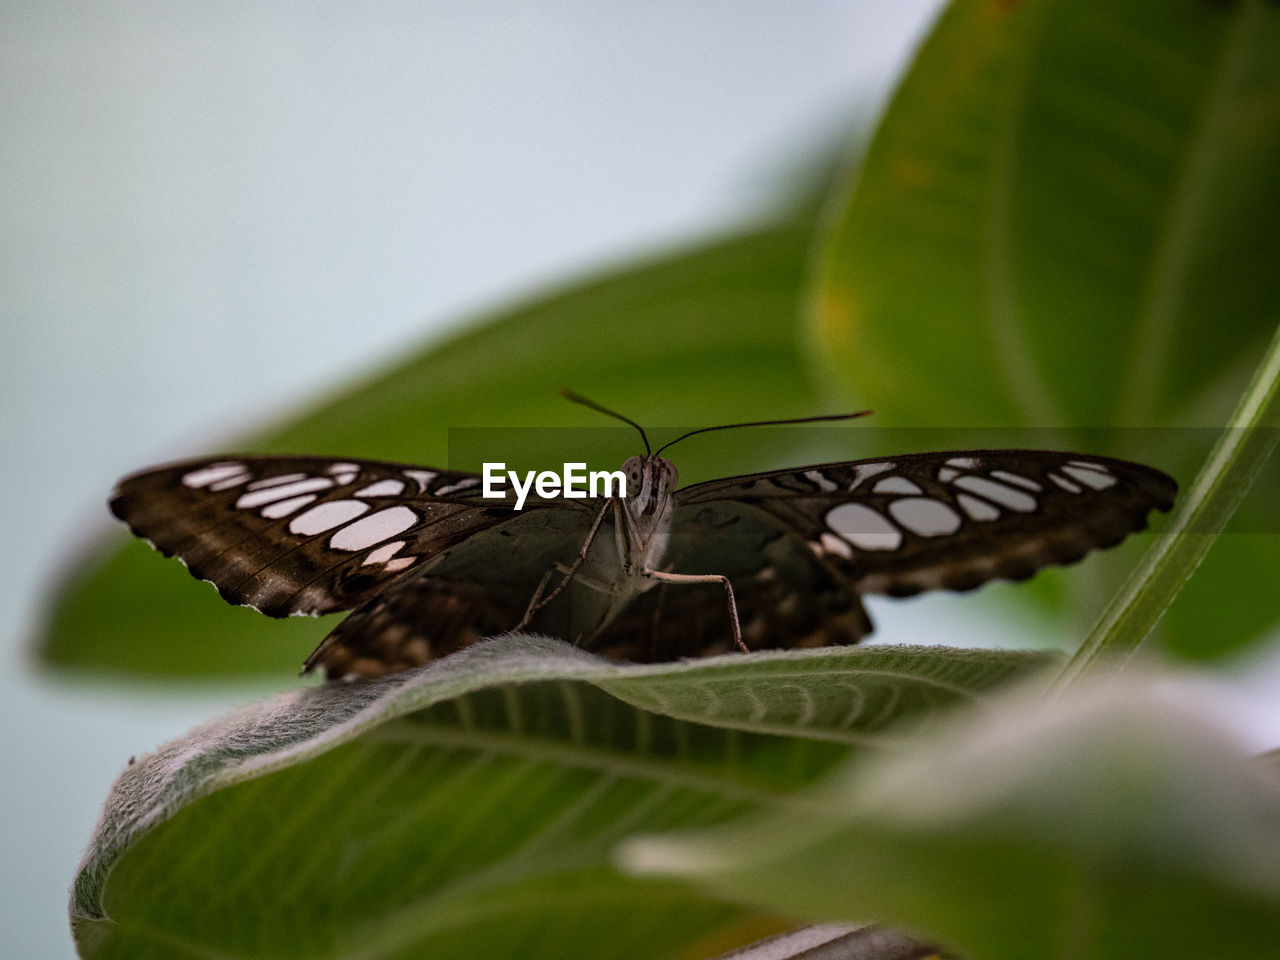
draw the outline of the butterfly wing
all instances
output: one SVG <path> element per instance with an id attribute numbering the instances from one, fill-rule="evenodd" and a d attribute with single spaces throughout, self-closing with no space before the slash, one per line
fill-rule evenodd
<path id="1" fill-rule="evenodd" d="M 522 619 L 544 576 L 575 557 L 592 521 L 591 511 L 576 507 L 530 510 L 526 509 L 505 522 L 474 532 L 448 549 L 420 575 L 403 577 L 379 592 L 333 629 L 304 665 L 304 670 L 321 667 L 329 679 L 355 676 L 370 677 L 414 667 L 453 652 L 483 638 L 512 630 Z M 559 636 L 572 636 L 567 608 L 562 602 L 542 611 L 528 629 Z"/>
<path id="2" fill-rule="evenodd" d="M 574 556 L 594 515 L 591 501 L 531 501 L 518 513 L 511 501 L 480 499 L 480 476 L 384 462 L 246 456 L 181 462 L 123 479 L 111 503 L 113 512 L 165 554 L 179 556 L 195 576 L 212 582 L 226 600 L 278 616 L 358 609 L 331 633 L 306 663 L 335 676 L 373 676 L 425 662 L 518 623 L 543 574 Z M 1108 458 L 1033 451 L 959 451 L 825 465 L 712 481 L 681 490 L 664 567 L 680 573 L 724 573 L 733 583 L 745 640 L 753 649 L 855 642 L 872 629 L 858 596 L 872 592 L 905 595 L 932 588 L 969 589 L 995 578 L 1019 579 L 1048 564 L 1070 562 L 1144 527 L 1148 512 L 1170 507 L 1177 485 L 1160 471 Z M 637 661 L 724 652 L 731 636 L 721 585 L 662 585 L 641 595 L 589 646 L 606 655 Z M 563 634 L 552 607 L 533 626 Z"/>
<path id="3" fill-rule="evenodd" d="M 339 461 L 316 458 L 243 456 L 173 463 L 122 479 L 110 503 L 112 512 L 166 556 L 177 556 L 195 577 L 211 582 L 229 603 L 251 606 L 269 616 L 318 615 L 355 607 L 394 581 L 430 563 L 453 546 L 480 531 L 518 517 L 508 502 L 480 499 L 480 476 L 376 461 Z"/>
<path id="4" fill-rule="evenodd" d="M 837 575 L 857 594 L 878 593 L 903 596 L 934 588 L 968 590 L 994 579 L 1024 579 L 1047 565 L 1072 563 L 1094 549 L 1111 546 L 1146 526 L 1151 509 L 1169 510 L 1176 492 L 1176 482 L 1158 470 L 1111 458 L 1044 451 L 980 450 L 929 453 L 825 465 L 710 481 L 683 489 L 676 494 L 681 510 L 695 513 L 708 507 L 765 517 L 808 547 L 816 561 Z"/>
<path id="5" fill-rule="evenodd" d="M 376 676 L 425 662 L 517 624 L 542 575 L 551 565 L 573 557 L 592 517 L 580 501 L 530 499 L 516 512 L 513 500 L 481 498 L 481 476 L 378 461 L 337 461 L 318 458 L 241 456 L 178 462 L 122 479 L 111 501 L 112 512 L 165 555 L 179 557 L 195 577 L 211 582 L 228 602 L 250 606 L 270 616 L 317 615 L 359 607 L 334 629 L 308 660 L 305 669 L 322 666 L 328 676 Z"/>

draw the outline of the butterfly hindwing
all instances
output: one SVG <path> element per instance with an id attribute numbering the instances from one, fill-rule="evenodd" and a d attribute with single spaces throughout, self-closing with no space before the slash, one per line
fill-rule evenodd
<path id="1" fill-rule="evenodd" d="M 468 646 L 481 638 L 505 632 L 518 620 L 524 608 L 514 594 L 498 594 L 480 582 L 439 579 L 429 573 L 399 581 L 371 599 L 336 626 L 302 665 L 304 673 L 320 667 L 329 680 L 351 676 L 374 677 L 418 666 Z"/>
<path id="2" fill-rule="evenodd" d="M 449 548 L 421 574 L 400 578 L 375 595 L 333 629 L 304 665 L 304 670 L 320 667 L 330 679 L 351 676 L 368 677 L 417 666 L 460 649 L 480 639 L 509 631 L 521 620 L 544 575 L 552 574 L 556 564 L 573 560 L 593 518 L 590 510 L 570 501 L 574 505 L 561 509 L 524 510 L 501 523 L 475 532 Z M 561 603 L 549 607 L 528 626 L 532 630 L 560 636 L 572 636 L 568 605 Z"/>
<path id="3" fill-rule="evenodd" d="M 816 558 L 841 576 L 857 594 L 880 593 L 903 596 L 934 588 L 968 590 L 994 579 L 1023 579 L 1044 566 L 1074 562 L 1093 549 L 1110 546 L 1144 527 L 1150 510 L 1170 508 L 1177 485 L 1162 472 L 1140 465 L 1104 457 L 1042 451 L 980 450 L 929 453 L 815 466 L 712 481 L 685 488 L 676 494 L 681 511 L 695 510 L 700 505 L 736 505 L 739 510 L 761 513 L 805 542 Z"/>
<path id="4" fill-rule="evenodd" d="M 479 500 L 480 476 L 383 462 L 291 457 L 234 456 L 174 463 L 124 478 L 111 499 L 112 512 L 164 554 L 179 557 L 195 577 L 212 582 L 228 602 L 251 606 L 269 615 L 322 614 L 354 607 L 458 543 L 518 515 L 503 501 Z"/>

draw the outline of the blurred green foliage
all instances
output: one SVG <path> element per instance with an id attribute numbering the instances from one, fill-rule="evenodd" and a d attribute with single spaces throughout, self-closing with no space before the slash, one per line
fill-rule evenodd
<path id="1" fill-rule="evenodd" d="M 762 907 L 814 919 L 852 920 L 855 913 L 927 933 L 929 940 L 971 957 L 1189 958 L 1250 956 L 1280 930 L 1280 776 L 1225 736 L 1205 727 L 1203 716 L 1174 696 L 1166 679 L 1138 671 L 1118 685 L 1108 679 L 1074 688 L 1049 711 L 1037 694 L 1009 697 L 984 714 L 921 732 L 896 754 L 858 758 L 819 786 L 794 797 L 794 808 L 746 815 L 732 826 L 633 840 L 624 847 L 620 861 L 642 876 L 672 876 L 698 880 L 703 889 Z"/>
<path id="2" fill-rule="evenodd" d="M 197 731 L 121 776 L 74 892 L 82 956 L 172 956 L 174 948 L 241 956 L 566 956 L 587 936 L 602 955 L 705 957 L 784 917 L 888 920 L 991 960 L 1032 956 L 1239 956 L 1280 936 L 1280 881 L 1256 853 L 1280 844 L 1280 787 L 1273 769 L 1233 753 L 1192 711 L 1164 706 L 1144 679 L 1121 675 L 1108 695 L 1065 700 L 1056 711 L 993 697 L 994 683 L 1044 661 L 1030 653 L 868 648 L 625 668 L 529 639 L 489 643 L 383 684 L 298 692 Z M 599 278 L 506 313 L 359 381 L 241 448 L 446 463 L 451 428 L 600 426 L 599 416 L 558 399 L 565 384 L 660 428 L 872 407 L 888 428 L 1052 430 L 1069 446 L 1150 461 L 1188 484 L 1255 367 L 1280 318 L 1280 7 L 1259 1 L 957 0 L 943 14 L 866 147 L 827 190 L 757 229 Z M 129 675 L 201 677 L 288 671 L 330 625 L 275 622 L 230 609 L 170 564 L 120 537 L 83 562 L 55 602 L 40 655 L 60 668 Z M 1223 536 L 1160 625 L 1165 648 L 1208 659 L 1249 646 L 1275 628 L 1280 557 L 1272 475 L 1236 515 L 1241 532 Z M 1011 592 L 1038 606 L 1068 647 L 1115 590 L 1143 547 L 1141 541 Z M 677 457 L 685 480 L 775 465 L 768 433 L 690 443 Z M 553 431 L 506 430 L 500 456 L 515 464 L 558 460 Z M 573 459 L 618 458 L 636 450 L 624 432 L 574 433 Z M 710 827 L 746 815 L 738 826 L 638 843 L 638 832 Z M 982 724 L 951 717 L 949 709 L 970 698 L 988 703 Z M 856 426 L 849 457 L 894 437 Z M 899 721 L 934 721 L 910 738 Z M 991 641 L 1020 647 L 1012 631 Z"/>
<path id="3" fill-rule="evenodd" d="M 890 426 L 1053 428 L 1070 447 L 1155 463 L 1187 485 L 1208 450 L 1209 432 L 1188 428 L 1222 426 L 1280 319 L 1280 219 L 1272 215 L 1280 199 L 1280 23 L 1264 3 L 1126 2 L 957 3 L 947 9 L 878 129 L 869 151 L 842 188 L 847 199 L 816 246 L 819 269 L 812 296 L 813 335 L 828 377 Z M 1280 620 L 1280 605 L 1269 600 L 1280 572 L 1280 537 L 1233 537 L 1217 542 L 1203 570 L 1213 590 L 1192 588 L 1162 621 L 1162 638 L 1170 649 L 1196 657 L 1214 657 L 1247 645 Z M 1133 556 L 1090 560 L 1108 571 L 1099 579 L 1051 571 L 1020 596 L 1061 597 L 1055 616 L 1070 630 L 1081 630 L 1096 616 Z M 1242 530 L 1275 532 L 1275 470 L 1240 516 Z"/>

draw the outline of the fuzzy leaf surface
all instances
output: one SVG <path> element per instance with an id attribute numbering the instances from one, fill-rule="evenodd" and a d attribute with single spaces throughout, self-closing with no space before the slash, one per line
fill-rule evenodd
<path id="1" fill-rule="evenodd" d="M 414 672 L 363 684 L 332 685 L 276 696 L 206 725 L 126 768 L 113 789 L 74 886 L 71 913 L 82 958 L 264 957 L 344 958 L 572 956 L 658 958 L 696 947 L 706 957 L 781 927 L 778 916 L 691 894 L 682 884 L 624 877 L 609 864 L 611 850 L 635 833 L 708 826 L 747 812 L 786 807 L 788 792 L 813 780 L 856 750 L 893 746 L 891 725 L 985 698 L 996 685 L 1052 663 L 1044 655 L 944 648 L 864 647 L 742 656 L 639 667 L 613 664 L 546 638 L 510 637 L 486 642 Z"/>

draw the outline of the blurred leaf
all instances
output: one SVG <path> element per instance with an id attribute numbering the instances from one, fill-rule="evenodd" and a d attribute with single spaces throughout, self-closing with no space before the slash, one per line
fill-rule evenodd
<path id="1" fill-rule="evenodd" d="M 1166 648 L 1188 657 L 1205 658 L 1229 654 L 1248 645 L 1253 639 L 1273 636 L 1277 623 L 1277 603 L 1268 602 L 1280 577 L 1280 518 L 1276 509 L 1280 506 L 1280 458 L 1274 453 L 1221 536 L 1216 539 L 1207 557 L 1184 587 L 1159 629 Z"/>
<path id="2" fill-rule="evenodd" d="M 569 405 L 555 391 L 566 384 L 655 427 L 810 414 L 819 409 L 798 346 L 799 295 L 811 230 L 808 220 L 758 231 L 589 282 L 518 309 L 441 344 L 429 344 L 403 362 L 340 393 L 310 413 L 252 440 L 231 445 L 239 450 L 367 457 L 446 466 L 451 428 L 539 427 L 525 430 L 485 430 L 487 458 L 530 464 L 601 457 L 610 469 L 637 450 L 637 438 L 592 411 Z M 49 664 L 108 673 L 187 676 L 280 673 L 295 669 L 334 623 L 295 619 L 276 623 L 249 610 L 228 608 L 209 587 L 196 584 L 179 566 L 121 534 L 78 565 L 54 600 L 39 654 Z M 732 445 L 690 445 L 680 451 L 679 466 L 685 480 L 705 479 L 739 463 L 745 469 L 787 465 L 762 460 L 758 434 Z M 453 430 L 459 446 L 477 448 L 474 432 Z M 558 433 L 552 425 L 588 424 L 589 428 Z M 454 463 L 455 467 L 479 469 L 479 463 Z"/>
<path id="3" fill-rule="evenodd" d="M 1230 653 L 1246 645 L 1243 638 L 1274 636 L 1277 617 L 1274 598 L 1275 585 L 1280 582 L 1280 550 L 1276 550 L 1275 535 L 1227 533 L 1216 540 L 1205 561 L 1186 584 L 1160 629 L 1168 647 L 1190 656 L 1205 657 Z"/>
<path id="4" fill-rule="evenodd" d="M 1132 654 L 1170 608 L 1210 550 L 1265 467 L 1280 438 L 1280 333 L 1278 329 L 1219 441 L 1191 486 L 1184 491 L 1164 536 L 1160 538 L 1111 601 L 1092 631 L 1056 680 L 1058 688 L 1074 682 L 1105 656 L 1122 661 Z"/>
<path id="5" fill-rule="evenodd" d="M 781 803 L 787 790 L 815 779 L 859 744 L 874 744 L 891 723 L 976 699 L 998 683 L 1051 663 L 1044 655 L 937 648 L 850 648 L 737 656 L 642 667 L 611 664 L 557 640 L 510 636 L 477 645 L 417 671 L 370 683 L 329 685 L 278 696 L 211 723 L 126 768 L 114 787 L 72 891 L 73 928 L 82 958 L 168 958 L 179 955 L 255 957 L 665 957 L 696 942 L 709 955 L 761 935 L 771 917 L 691 894 L 682 885 L 621 877 L 607 863 L 615 843 L 637 832 L 703 826 Z"/>
<path id="6" fill-rule="evenodd" d="M 1216 731 L 1157 678 L 1127 672 L 1122 681 L 1074 688 L 1047 710 L 1038 690 L 989 706 L 976 718 L 940 731 L 931 726 L 898 750 L 854 762 L 817 788 L 792 797 L 792 809 L 749 815 L 733 826 L 630 841 L 618 860 L 638 877 L 691 879 L 710 894 L 809 918 L 853 922 L 870 916 L 967 956 L 996 960 L 1067 956 L 1080 959 L 1249 957 L 1280 934 L 1280 776 Z"/>
<path id="7" fill-rule="evenodd" d="M 1060 427 L 1077 450 L 1071 432 L 1090 427 L 1210 426 L 1223 423 L 1280 318 L 1280 217 L 1280 7 L 1255 0 L 1234 3 L 1082 0 L 960 0 L 948 8 L 898 91 L 863 161 L 844 188 L 847 202 L 833 211 L 812 294 L 813 337 L 833 379 L 890 425 Z M 1161 465 L 1186 483 L 1207 448 L 1196 430 L 1149 436 L 1126 429 L 1092 450 Z M 1210 639 L 1181 625 L 1179 610 L 1166 623 L 1180 650 L 1209 656 L 1241 645 L 1280 615 L 1272 602 L 1264 614 L 1221 621 Z M 1255 611 L 1270 591 L 1269 579 L 1223 550 L 1208 561 L 1214 577 L 1249 584 Z M 1091 620 L 1110 591 L 1118 566 L 1108 575 L 1080 581 L 1066 609 Z M 1272 538 L 1264 571 L 1280 563 L 1280 538 Z M 1206 617 L 1198 610 L 1185 615 L 1198 628 Z"/>

